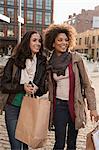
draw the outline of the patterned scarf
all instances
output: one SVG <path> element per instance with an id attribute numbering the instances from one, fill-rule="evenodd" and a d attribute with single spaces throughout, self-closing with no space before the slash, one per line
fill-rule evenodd
<path id="1" fill-rule="evenodd" d="M 65 52 L 61 54 L 63 55 L 58 56 L 56 52 L 54 51 L 49 61 L 48 69 L 51 69 L 54 74 L 55 72 L 58 76 L 63 75 L 65 75 L 65 71 L 67 67 L 71 62 L 72 58 L 72 56 L 70 52 Z"/>

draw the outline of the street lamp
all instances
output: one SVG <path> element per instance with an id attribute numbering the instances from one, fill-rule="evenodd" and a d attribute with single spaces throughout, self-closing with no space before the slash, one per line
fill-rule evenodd
<path id="1" fill-rule="evenodd" d="M 19 11 L 18 22 L 19 30 L 18 43 L 22 42 L 21 41 L 21 24 L 24 24 L 24 18 L 21 17 L 21 0 L 19 0 Z"/>
<path id="2" fill-rule="evenodd" d="M 10 18 L 2 14 L 0 14 L 0 20 L 4 21 L 8 23 L 10 23 Z"/>

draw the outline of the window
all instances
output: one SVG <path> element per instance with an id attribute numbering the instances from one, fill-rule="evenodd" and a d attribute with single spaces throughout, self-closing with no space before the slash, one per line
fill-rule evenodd
<path id="1" fill-rule="evenodd" d="M 21 17 L 24 18 L 24 10 L 22 8 L 21 13 Z"/>
<path id="2" fill-rule="evenodd" d="M 85 53 L 88 54 L 88 49 L 85 49 Z"/>
<path id="3" fill-rule="evenodd" d="M 51 22 L 51 13 L 47 12 L 45 14 L 45 25 L 49 25 Z"/>
<path id="4" fill-rule="evenodd" d="M 4 0 L 0 0 L 0 4 L 4 4 Z"/>
<path id="5" fill-rule="evenodd" d="M 26 31 L 28 31 L 33 30 L 33 26 L 26 26 Z"/>
<path id="6" fill-rule="evenodd" d="M 40 34 L 42 31 L 42 27 L 36 27 L 36 29 Z"/>
<path id="7" fill-rule="evenodd" d="M 85 45 L 88 45 L 89 43 L 89 37 L 85 37 Z"/>
<path id="8" fill-rule="evenodd" d="M 87 37 L 87 44 L 89 44 L 89 37 Z"/>
<path id="9" fill-rule="evenodd" d="M 45 5 L 45 9 L 51 10 L 51 0 L 46 0 Z"/>
<path id="10" fill-rule="evenodd" d="M 4 37 L 3 26 L 4 25 L 0 24 L 0 37 Z"/>
<path id="11" fill-rule="evenodd" d="M 13 5 L 14 7 L 14 0 L 7 0 L 7 5 Z"/>
<path id="12" fill-rule="evenodd" d="M 14 9 L 10 8 L 7 8 L 7 16 L 11 18 L 11 21 L 14 21 Z"/>
<path id="13" fill-rule="evenodd" d="M 24 7 L 24 0 L 21 0 L 21 8 L 22 7 Z M 17 0 L 17 6 L 19 6 L 19 2 L 20 2 L 19 0 Z"/>
<path id="14" fill-rule="evenodd" d="M 97 41 L 98 43 L 99 41 L 99 36 L 98 34 Z"/>
<path id="15" fill-rule="evenodd" d="M 22 7 L 21 12 L 21 17 L 24 18 L 24 9 Z M 17 16 L 19 16 L 19 11 L 17 9 Z"/>
<path id="16" fill-rule="evenodd" d="M 95 51 L 96 50 L 92 49 L 92 56 L 94 59 L 94 55 Z"/>
<path id="17" fill-rule="evenodd" d="M 4 8 L 2 7 L 0 7 L 0 14 L 4 14 Z"/>
<path id="18" fill-rule="evenodd" d="M 24 0 L 21 0 L 21 7 L 24 7 Z"/>
<path id="19" fill-rule="evenodd" d="M 95 36 L 93 36 L 92 39 L 92 44 L 95 44 Z"/>
<path id="20" fill-rule="evenodd" d="M 42 24 L 42 12 L 36 12 L 36 24 Z"/>
<path id="21" fill-rule="evenodd" d="M 28 9 L 27 14 L 27 23 L 32 23 L 33 21 L 33 11 L 29 11 Z"/>
<path id="22" fill-rule="evenodd" d="M 42 0 L 36 0 L 36 8 L 38 8 L 42 9 Z"/>
<path id="23" fill-rule="evenodd" d="M 85 46 L 87 43 L 87 37 L 85 37 Z"/>
<path id="24" fill-rule="evenodd" d="M 27 7 L 33 8 L 33 0 L 27 0 Z"/>
<path id="25" fill-rule="evenodd" d="M 82 38 L 79 38 L 79 45 L 81 45 L 81 42 Z"/>
<path id="26" fill-rule="evenodd" d="M 14 26 L 13 25 L 9 25 L 8 27 L 7 34 L 8 37 L 13 37 L 14 35 Z"/>

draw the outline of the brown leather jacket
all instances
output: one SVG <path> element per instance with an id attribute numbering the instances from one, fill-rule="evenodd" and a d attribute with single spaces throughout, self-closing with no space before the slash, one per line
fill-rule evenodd
<path id="1" fill-rule="evenodd" d="M 21 93 L 19 92 L 25 93 L 24 89 L 24 85 L 20 84 L 21 70 L 22 68 L 17 67 L 17 69 L 12 83 L 12 73 L 13 65 L 15 62 L 14 58 L 13 57 L 9 59 L 5 67 L 4 71 L 4 75 L 3 75 L 1 84 L 2 88 L 2 92 L 5 93 L 9 93 L 9 97 L 8 98 L 7 103 L 11 103 L 11 102 L 13 99 L 16 93 Z M 46 94 L 45 87 L 45 82 L 46 66 L 46 58 L 44 56 L 40 57 L 42 56 L 38 56 L 37 59 L 37 63 L 35 76 L 33 82 L 35 84 L 39 87 L 36 93 L 37 96 L 40 96 L 44 94 L 45 92 Z"/>

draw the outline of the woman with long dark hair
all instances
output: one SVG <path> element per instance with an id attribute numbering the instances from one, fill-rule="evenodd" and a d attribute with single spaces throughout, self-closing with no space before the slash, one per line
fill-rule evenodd
<path id="1" fill-rule="evenodd" d="M 23 146 L 23 150 L 28 149 L 28 147 L 26 144 L 22 143 L 16 139 L 15 138 L 15 131 L 18 118 L 22 101 L 22 97 L 26 94 L 24 93 L 31 94 L 32 94 L 36 96 L 40 96 L 44 94 L 45 91 L 44 86 L 44 79 L 46 68 L 46 59 L 44 55 L 43 57 L 43 43 L 41 35 L 36 31 L 29 31 L 23 36 L 22 40 L 19 45 L 16 46 L 12 54 L 12 56 L 8 61 L 6 65 L 4 70 L 4 74 L 2 78 L 2 92 L 5 93 L 9 93 L 9 97 L 8 97 L 6 106 L 5 107 L 5 120 L 9 138 L 9 141 L 11 146 L 11 150 L 21 150 L 22 145 Z M 17 68 L 12 82 L 12 74 L 14 66 Z"/>

